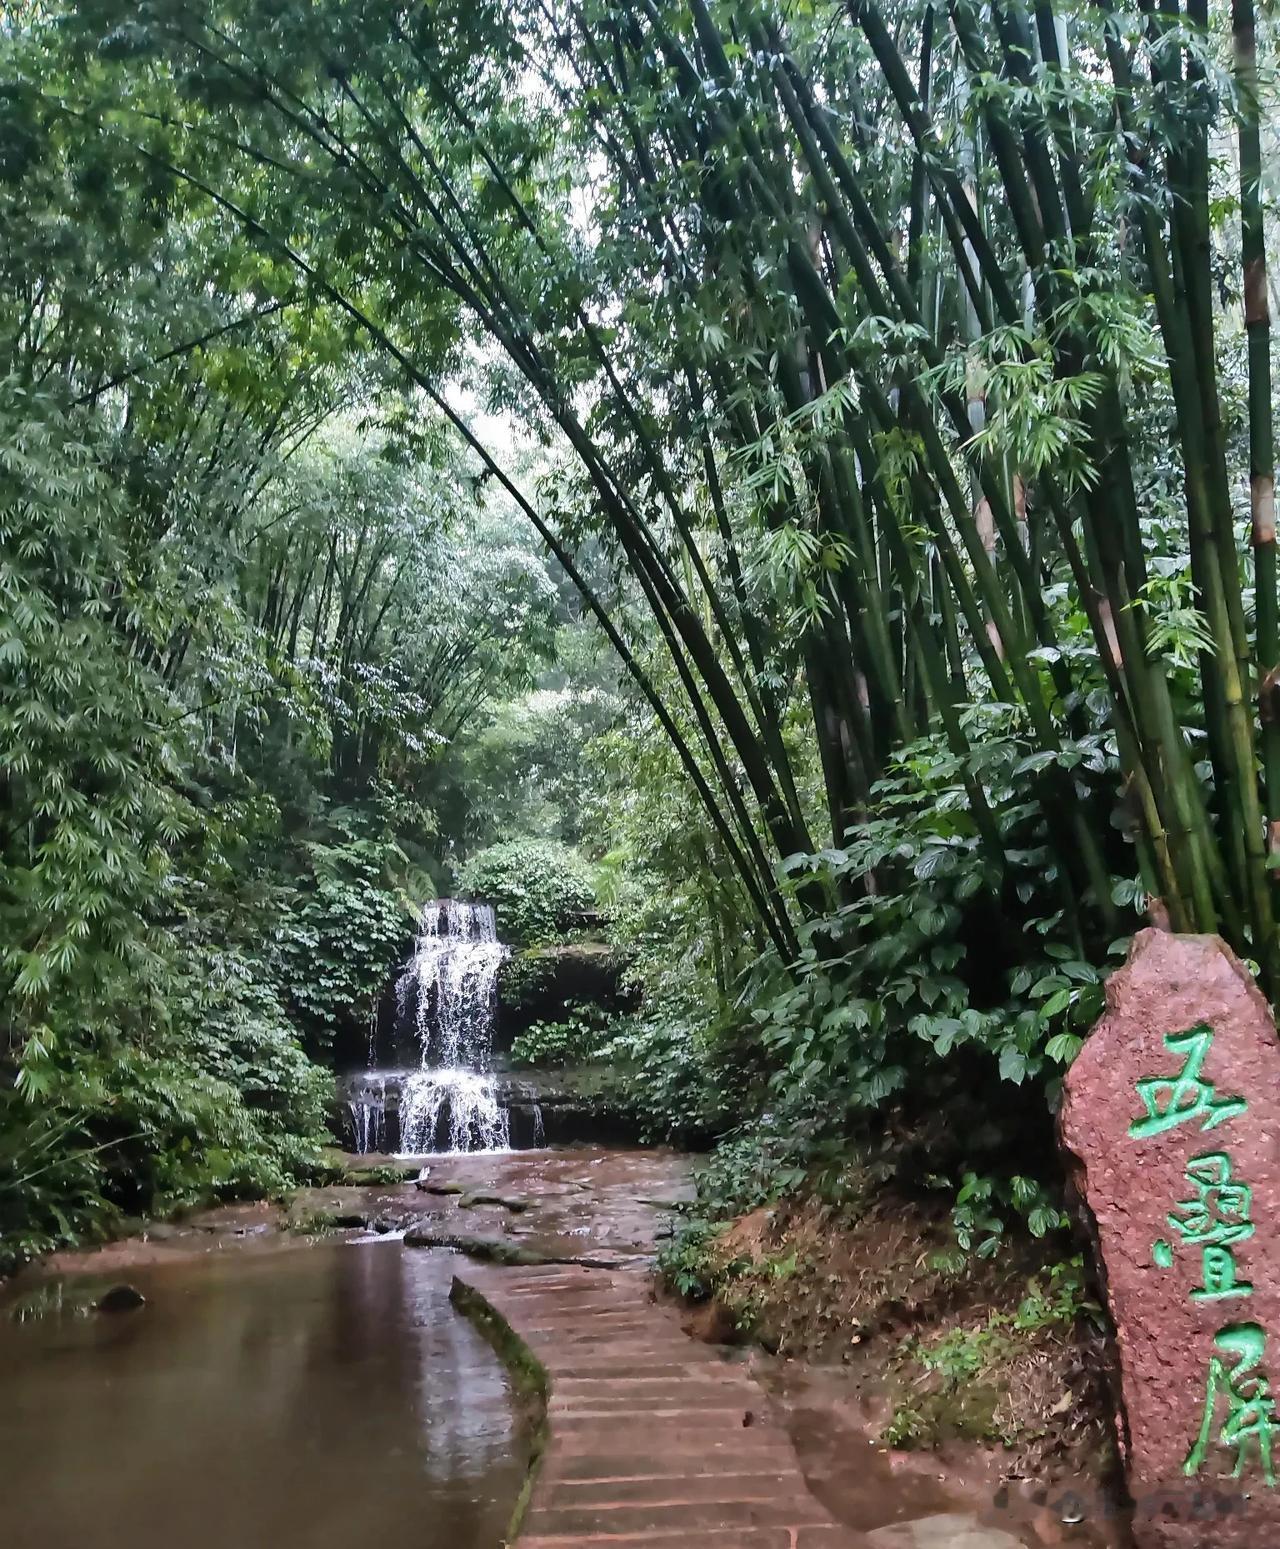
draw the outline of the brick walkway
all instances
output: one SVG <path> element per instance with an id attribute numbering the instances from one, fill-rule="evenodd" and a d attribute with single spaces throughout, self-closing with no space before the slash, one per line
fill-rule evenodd
<path id="1" fill-rule="evenodd" d="M 670 1310 L 654 1302 L 644 1273 L 562 1267 L 515 1269 L 469 1266 L 458 1275 L 518 1336 L 543 1366 L 549 1380 L 549 1438 L 517 1542 L 521 1549 L 856 1549 L 861 1538 L 838 1525 L 808 1492 L 788 1436 L 768 1418 L 766 1398 L 748 1372 L 685 1335 Z"/>

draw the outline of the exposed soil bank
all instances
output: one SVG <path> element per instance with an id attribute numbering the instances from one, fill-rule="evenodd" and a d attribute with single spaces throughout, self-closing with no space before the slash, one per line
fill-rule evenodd
<path id="1" fill-rule="evenodd" d="M 1075 1264 L 1046 1265 L 1034 1244 L 1012 1249 L 994 1263 L 970 1257 L 961 1268 L 941 1261 L 949 1239 L 944 1220 L 914 1202 L 884 1198 L 859 1212 L 842 1212 L 814 1201 L 755 1210 L 741 1217 L 716 1238 L 705 1257 L 715 1294 L 686 1312 L 685 1326 L 694 1336 L 756 1348 L 751 1359 L 785 1414 L 812 1488 L 844 1523 L 864 1531 L 883 1524 L 885 1504 L 896 1500 L 912 1516 L 964 1507 L 1031 1544 L 1108 1546 L 1123 1543 L 1125 1522 L 1109 1418 L 1107 1346 Z"/>

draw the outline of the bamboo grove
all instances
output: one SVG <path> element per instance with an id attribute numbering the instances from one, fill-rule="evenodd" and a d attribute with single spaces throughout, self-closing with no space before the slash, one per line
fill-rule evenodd
<path id="1" fill-rule="evenodd" d="M 1011 856 L 1034 827 L 1047 836 L 1068 933 L 1091 954 L 1122 928 L 1112 878 L 1137 873 L 1153 914 L 1181 929 L 1220 930 L 1280 993 L 1271 862 L 1280 822 L 1280 712 L 1263 121 L 1271 58 L 1249 1 L 1138 0 L 1122 5 L 869 1 L 808 5 L 523 0 L 515 6 L 141 4 L 94 0 L 77 17 L 84 83 L 58 99 L 30 84 L 42 111 L 90 119 L 276 259 L 312 307 L 329 309 L 405 374 L 526 514 L 583 593 L 674 747 L 732 873 L 780 954 L 793 957 L 804 923 L 839 904 L 821 884 L 786 885 L 781 863 L 844 842 L 876 809 L 878 782 L 924 735 L 943 737 L 967 795 L 956 842 L 972 847 L 990 895 L 1013 909 Z M 460 409 L 448 383 L 463 371 L 549 449 L 556 471 L 534 489 Z M 984 775 L 984 742 L 997 721 L 1023 748 L 1017 812 Z M 871 869 L 838 884 L 855 894 L 894 885 Z"/>

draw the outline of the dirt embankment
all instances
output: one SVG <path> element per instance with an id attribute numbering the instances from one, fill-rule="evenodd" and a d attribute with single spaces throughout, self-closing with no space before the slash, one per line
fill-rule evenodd
<path id="1" fill-rule="evenodd" d="M 703 1265 L 714 1294 L 687 1312 L 688 1331 L 716 1342 L 760 1345 L 773 1356 L 775 1390 L 793 1415 L 795 1440 L 846 1501 L 845 1519 L 856 1525 L 856 1496 L 881 1471 L 919 1475 L 920 1489 L 937 1488 L 1006 1511 L 1036 1543 L 1108 1544 L 1122 1531 L 1121 1495 L 1110 1418 L 1109 1353 L 1102 1320 L 1080 1259 L 1049 1255 L 1033 1240 L 1012 1244 L 995 1259 L 957 1258 L 945 1211 L 886 1195 L 855 1212 L 808 1200 L 761 1208 L 740 1217 L 712 1240 Z M 836 1431 L 862 1442 L 861 1460 L 852 1473 L 840 1467 L 830 1441 Z"/>

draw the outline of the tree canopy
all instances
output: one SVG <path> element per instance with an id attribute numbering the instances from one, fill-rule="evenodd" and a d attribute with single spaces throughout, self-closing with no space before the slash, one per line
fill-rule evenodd
<path id="1" fill-rule="evenodd" d="M 1274 236 L 1273 34 L 1250 4 L 773 3 L 570 0 L 409 7 L 384 0 L 88 0 L 17 7 L 0 38 L 0 548 L 7 1013 L 20 1170 L 123 1142 L 56 1085 L 168 1036 L 199 1082 L 237 1078 L 193 1039 L 184 994 L 269 995 L 282 1050 L 372 995 L 393 940 L 396 891 L 493 840 L 557 836 L 580 844 L 651 989 L 635 1037 L 665 1082 L 713 1126 L 765 1113 L 802 1149 L 921 1112 L 984 1113 L 1005 1137 L 1054 1101 L 1056 1079 L 1099 1009 L 1101 978 L 1142 920 L 1223 935 L 1280 996 L 1275 880 L 1280 831 L 1280 719 L 1268 236 Z M 338 939 L 318 900 L 335 877 L 380 880 L 366 966 L 331 1005 L 282 943 L 308 918 L 314 945 Z M 229 990 L 215 927 L 249 891 L 278 943 Z M 995 1189 L 1044 1230 L 1056 1219 L 1049 1164 Z M 953 1171 L 978 1177 L 987 1136 L 956 1117 Z M 958 1205 L 961 1232 L 994 1243 L 1000 1213 Z M 282 1134 L 316 1133 L 317 1118 L 275 1108 Z"/>

